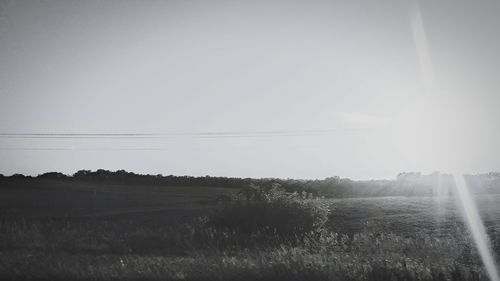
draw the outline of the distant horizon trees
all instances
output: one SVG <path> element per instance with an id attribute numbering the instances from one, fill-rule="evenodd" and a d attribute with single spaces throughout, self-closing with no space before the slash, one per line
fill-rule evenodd
<path id="1" fill-rule="evenodd" d="M 47 172 L 34 177 L 16 173 L 10 176 L 0 175 L 2 182 L 11 179 L 16 180 L 55 180 L 72 182 L 81 181 L 89 183 L 130 184 L 168 186 L 201 186 L 212 187 L 243 188 L 253 186 L 269 187 L 274 185 L 278 185 L 288 192 L 307 192 L 319 196 L 340 198 L 345 197 L 401 196 L 418 196 L 449 195 L 454 189 L 454 181 L 451 175 L 437 172 L 427 175 L 416 172 L 407 172 L 398 174 L 395 179 L 381 180 L 368 180 L 358 181 L 335 176 L 319 180 L 267 178 L 249 178 L 202 176 L 186 176 L 138 174 L 123 170 L 112 171 L 99 169 L 94 171 L 90 170 L 80 170 L 72 175 L 68 175 L 58 172 Z M 500 172 L 492 172 L 484 174 L 467 175 L 466 179 L 473 193 L 500 193 Z"/>

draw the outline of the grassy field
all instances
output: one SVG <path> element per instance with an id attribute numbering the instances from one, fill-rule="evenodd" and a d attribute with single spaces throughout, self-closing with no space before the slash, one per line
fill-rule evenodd
<path id="1" fill-rule="evenodd" d="M 232 188 L 177 186 L 155 186 L 121 185 L 78 183 L 53 180 L 38 180 L 33 182 L 15 181 L 0 185 L 0 211 L 2 217 L 11 218 L 41 219 L 46 218 L 62 218 L 84 220 L 112 220 L 121 219 L 148 222 L 153 222 L 157 219 L 164 223 L 165 218 L 174 219 L 195 213 L 204 208 L 221 194 L 236 192 Z"/>
<path id="2" fill-rule="evenodd" d="M 461 219 L 460 211 L 453 198 L 407 197 L 384 197 L 316 200 L 321 204 L 327 204 L 330 211 L 325 229 L 320 236 L 308 236 L 298 242 L 291 237 L 283 237 L 265 229 L 256 234 L 246 236 L 231 230 L 207 226 L 205 215 L 222 206 L 214 201 L 221 194 L 232 194 L 238 190 L 229 188 L 207 187 L 172 187 L 88 184 L 38 180 L 30 183 L 12 182 L 0 186 L 0 280 L 488 280 Z M 500 196 L 481 196 L 476 199 L 486 225 L 496 254 L 500 253 L 496 234 L 500 227 Z"/>
<path id="3" fill-rule="evenodd" d="M 432 235 L 447 234 L 463 222 L 460 204 L 452 197 L 437 198 L 429 197 L 374 197 L 368 198 L 329 199 L 332 209 L 330 220 L 331 227 L 337 232 L 355 233 L 364 231 L 377 232 L 391 232 L 403 235 L 410 235 L 417 232 L 424 232 Z M 500 195 L 476 195 L 475 200 L 485 225 L 492 234 L 500 230 Z"/>

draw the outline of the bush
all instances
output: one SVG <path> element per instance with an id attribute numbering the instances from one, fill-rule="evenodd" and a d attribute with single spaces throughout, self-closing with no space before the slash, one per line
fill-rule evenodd
<path id="1" fill-rule="evenodd" d="M 314 199 L 312 195 L 304 192 L 300 193 L 287 193 L 278 185 L 273 185 L 272 187 L 264 188 L 253 186 L 243 190 L 226 203 L 224 207 L 213 212 L 208 218 L 208 222 L 209 226 L 231 230 L 243 235 L 255 236 L 272 234 L 280 238 L 297 238 L 301 240 L 309 235 L 321 235 L 324 230 L 325 224 L 328 218 L 328 207 L 320 202 L 318 199 Z"/>

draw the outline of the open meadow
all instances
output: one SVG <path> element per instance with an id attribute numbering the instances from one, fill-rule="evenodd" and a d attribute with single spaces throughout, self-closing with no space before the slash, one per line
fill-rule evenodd
<path id="1" fill-rule="evenodd" d="M 241 204 L 235 199 L 221 202 L 220 198 L 237 197 L 243 189 L 214 187 L 125 185 L 69 182 L 53 180 L 3 181 L 0 190 L 0 280 L 488 280 L 453 197 L 383 197 L 334 199 L 318 198 L 305 194 L 293 195 L 277 190 L 258 190 L 248 202 Z M 500 195 L 477 195 L 476 199 L 496 253 L 500 253 L 498 232 L 500 228 Z M 265 195 L 260 202 L 256 195 Z"/>

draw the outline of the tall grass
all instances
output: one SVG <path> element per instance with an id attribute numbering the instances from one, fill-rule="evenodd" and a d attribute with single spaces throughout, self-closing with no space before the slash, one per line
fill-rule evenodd
<path id="1" fill-rule="evenodd" d="M 125 221 L 29 220 L 0 220 L 0 280 L 273 280 L 441 280 L 488 280 L 486 275 L 468 235 L 461 227 L 438 238 L 424 233 L 416 233 L 410 236 L 402 236 L 396 233 L 376 233 L 367 231 L 349 235 L 335 233 L 326 227 L 324 206 L 306 194 L 287 194 L 276 188 L 272 190 L 254 189 L 233 198 L 208 215 L 187 222 L 160 226 L 148 226 Z M 297 223 L 302 227 L 280 225 L 283 221 L 289 224 Z M 268 216 L 263 223 L 258 221 L 264 216 Z"/>
<path id="2" fill-rule="evenodd" d="M 46 222 L 26 222 L 2 223 L 2 249 L 0 253 L 0 280 L 7 280 L 487 280 L 485 273 L 478 261 L 477 254 L 471 246 L 468 236 L 462 233 L 438 239 L 425 234 L 419 234 L 409 238 L 390 233 L 383 234 L 361 233 L 351 236 L 327 233 L 318 238 L 304 239 L 301 245 L 293 245 L 286 241 L 267 237 L 275 244 L 263 246 L 256 242 L 239 244 L 242 235 L 234 232 L 218 232 L 217 228 L 205 229 L 199 226 L 189 225 L 152 229 L 129 229 L 129 225 L 90 224 L 52 222 L 48 228 Z M 73 243 L 68 242 L 75 237 Z"/>

